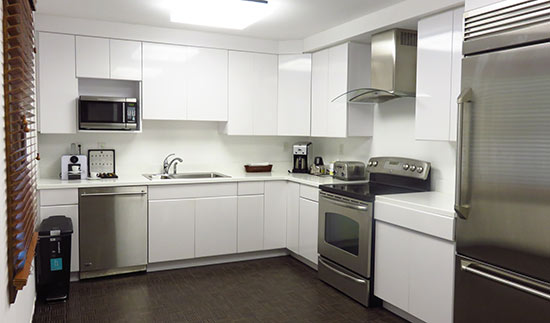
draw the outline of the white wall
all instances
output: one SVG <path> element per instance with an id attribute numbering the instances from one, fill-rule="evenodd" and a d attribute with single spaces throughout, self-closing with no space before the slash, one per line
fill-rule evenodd
<path id="1" fill-rule="evenodd" d="M 34 268 L 32 268 L 32 272 L 24 289 L 18 293 L 15 304 L 10 305 L 8 292 L 6 287 L 8 283 L 7 234 L 6 176 L 5 143 L 5 138 L 4 123 L 2 122 L 0 133 L 0 151 L 2 155 L 0 159 L 0 213 L 2 214 L 0 222 L 0 292 L 0 322 L 18 323 L 21 322 L 31 322 L 34 310 L 35 292 L 35 285 Z M 3 52 L 2 39 L 0 36 L 0 59 L 3 71 Z M 0 117 L 3 121 L 4 113 L 4 101 L 3 99 L 0 108 Z M 4 93 L 3 78 L 3 74 L 0 80 L 3 84 L 0 88 L 1 98 Z M 0 8 L 0 20 L 2 16 Z"/>
<path id="2" fill-rule="evenodd" d="M 465 3 L 465 11 L 467 11 L 480 8 L 488 5 L 496 3 L 501 1 L 503 0 L 466 0 Z"/>
<path id="3" fill-rule="evenodd" d="M 184 166 L 178 165 L 178 172 L 193 171 L 227 171 L 242 170 L 245 163 L 268 161 L 274 163 L 276 169 L 286 171 L 291 165 L 292 144 L 303 139 L 290 137 L 267 137 L 229 136 L 221 134 L 218 130 L 218 123 L 212 122 L 168 121 L 143 121 L 143 133 L 135 134 L 107 134 L 81 133 L 73 135 L 39 135 L 40 167 L 41 177 L 57 178 L 60 171 L 60 155 L 69 153 L 70 142 L 81 143 L 83 148 L 83 153 L 91 148 L 98 148 L 98 143 L 104 143 L 106 148 L 116 148 L 116 172 L 121 175 L 131 175 L 161 171 L 161 164 L 164 157 L 170 153 L 175 153 L 185 160 Z"/>

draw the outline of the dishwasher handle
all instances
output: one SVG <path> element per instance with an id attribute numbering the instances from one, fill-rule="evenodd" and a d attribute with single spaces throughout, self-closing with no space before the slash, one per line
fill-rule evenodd
<path id="1" fill-rule="evenodd" d="M 89 197 L 106 196 L 110 196 L 129 195 L 144 195 L 148 193 L 146 191 L 142 191 L 140 192 L 119 192 L 99 193 L 84 193 L 79 196 L 84 197 Z"/>

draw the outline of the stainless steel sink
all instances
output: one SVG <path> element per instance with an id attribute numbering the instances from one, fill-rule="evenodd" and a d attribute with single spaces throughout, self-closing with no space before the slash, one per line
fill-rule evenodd
<path id="1" fill-rule="evenodd" d="M 213 172 L 196 172 L 192 173 L 188 173 L 168 174 L 143 174 L 144 177 L 150 180 L 156 179 L 157 177 L 162 180 L 179 179 L 197 179 L 220 178 L 229 178 L 230 176 L 219 173 Z"/>

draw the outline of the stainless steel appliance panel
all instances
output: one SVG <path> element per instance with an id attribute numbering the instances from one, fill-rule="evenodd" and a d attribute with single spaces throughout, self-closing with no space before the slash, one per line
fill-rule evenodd
<path id="1" fill-rule="evenodd" d="M 79 189 L 79 219 L 80 241 L 80 272 L 105 272 L 114 273 L 118 270 L 125 272 L 128 267 L 145 266 L 147 262 L 147 186 L 141 186 L 125 187 L 89 188 Z"/>
<path id="2" fill-rule="evenodd" d="M 319 254 L 366 278 L 371 276 L 371 250 L 373 220 L 372 203 L 368 203 L 324 192 L 321 191 L 319 201 L 319 224 L 318 247 Z"/>
<path id="3" fill-rule="evenodd" d="M 550 64 L 550 43 L 527 46 L 463 58 L 462 88 L 464 94 L 469 93 L 470 98 L 464 98 L 459 108 L 459 118 L 462 122 L 460 127 L 457 175 L 457 212 L 459 216 L 456 229 L 457 243 L 457 253 L 544 281 L 550 282 L 550 132 L 550 74 L 547 68 Z"/>
<path id="4" fill-rule="evenodd" d="M 457 257 L 456 266 L 454 322 L 483 323 L 518 322 L 548 322 L 550 315 L 550 304 L 547 299 L 531 292 L 547 293 L 550 298 L 550 285 L 546 290 L 537 283 L 531 284 L 520 276 L 514 275 L 474 262 L 467 258 Z M 525 286 L 527 290 L 517 289 Z"/>

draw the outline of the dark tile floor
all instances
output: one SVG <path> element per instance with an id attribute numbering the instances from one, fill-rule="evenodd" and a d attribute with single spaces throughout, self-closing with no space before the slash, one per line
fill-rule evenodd
<path id="1" fill-rule="evenodd" d="M 291 257 L 279 257 L 267 259 L 193 268 L 84 281 L 71 284 L 70 297 L 67 302 L 49 305 L 37 303 L 33 322 L 251 322 L 405 322 L 383 308 L 373 308 L 367 309 L 317 279 L 316 272 Z"/>

